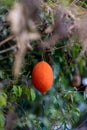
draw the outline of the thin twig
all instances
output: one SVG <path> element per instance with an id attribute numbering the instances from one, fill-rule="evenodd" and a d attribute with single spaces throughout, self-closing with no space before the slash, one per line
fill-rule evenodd
<path id="1" fill-rule="evenodd" d="M 80 0 L 75 0 L 69 5 L 74 5 Z"/>
<path id="2" fill-rule="evenodd" d="M 84 123 L 87 122 L 87 118 L 75 129 L 76 130 L 80 130 L 78 129 L 82 127 L 80 126 L 83 126 Z"/>
<path id="3" fill-rule="evenodd" d="M 6 38 L 6 39 L 0 42 L 0 46 L 13 39 L 15 37 L 13 35 Z"/>
<path id="4" fill-rule="evenodd" d="M 54 50 L 58 50 L 63 48 L 68 47 L 68 45 L 64 45 L 57 48 L 54 48 Z M 50 52 L 50 50 L 45 51 L 48 52 Z"/>
<path id="5" fill-rule="evenodd" d="M 72 90 L 64 90 L 64 92 L 63 90 L 61 94 L 60 91 L 57 91 L 59 95 L 65 94 L 69 92 L 72 93 L 72 92 L 77 93 L 79 92 L 80 93 L 85 91 Z"/>
<path id="6" fill-rule="evenodd" d="M 4 56 L 6 57 L 0 58 L 0 62 L 2 60 L 4 60 L 8 58 L 10 57 L 8 56 Z"/>
<path id="7" fill-rule="evenodd" d="M 9 51 L 14 49 L 16 46 L 16 45 L 13 46 L 7 49 L 0 51 L 0 54 L 5 53 Z"/>
<path id="8" fill-rule="evenodd" d="M 57 48 L 54 49 L 57 50 L 67 47 L 69 45 L 65 45 L 61 46 Z"/>

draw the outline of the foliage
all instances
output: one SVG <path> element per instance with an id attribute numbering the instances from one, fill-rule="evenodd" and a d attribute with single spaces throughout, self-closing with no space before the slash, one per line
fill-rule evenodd
<path id="1" fill-rule="evenodd" d="M 59 40 L 57 44 L 55 46 L 50 52 L 49 50 L 43 55 L 42 50 L 38 49 L 37 47 L 32 51 L 27 51 L 23 64 L 22 70 L 18 79 L 14 78 L 12 73 L 12 69 L 14 61 L 14 49 L 11 51 L 3 53 L 0 54 L 0 62 L 1 60 L 0 67 L 0 130 L 4 130 L 5 125 L 5 121 L 7 121 L 6 114 L 9 118 L 9 112 L 15 108 L 14 112 L 18 115 L 17 116 L 18 120 L 17 119 L 15 126 L 11 129 L 14 130 L 23 130 L 21 129 L 29 130 L 27 129 L 36 130 L 55 130 L 60 128 L 60 130 L 65 129 L 63 130 L 70 129 L 70 130 L 75 128 L 73 127 L 77 127 L 76 124 L 84 113 L 83 112 L 79 107 L 80 103 L 84 103 L 85 109 L 87 108 L 87 103 L 86 105 L 87 99 L 83 97 L 84 93 L 85 92 L 82 92 L 84 89 L 80 91 L 79 90 L 81 87 L 84 88 L 86 87 L 81 84 L 79 88 L 73 87 L 71 83 L 73 76 L 74 71 L 78 68 L 81 78 L 82 79 L 87 76 L 87 63 L 86 56 L 84 55 L 78 58 L 78 62 L 76 62 L 76 58 L 77 58 L 82 49 L 79 39 L 72 37 L 71 39 L 67 38 L 63 38 L 63 40 Z M 42 60 L 44 60 L 48 62 L 48 63 L 52 65 L 54 73 L 54 82 L 51 90 L 44 94 L 42 94 L 35 89 L 33 85 L 31 80 L 31 76 L 32 70 L 35 64 Z M 0 13 L 0 41 L 4 40 L 6 37 L 10 35 L 10 28 L 7 22 L 6 21 L 6 17 L 9 7 L 12 5 L 13 1 L 11 0 L 1 0 Z M 46 11 L 43 6 L 44 15 L 43 13 L 43 16 L 45 21 L 48 26 L 52 23 L 52 14 L 47 15 L 45 12 Z M 15 44 L 15 40 L 11 40 L 1 46 L 0 47 L 0 52 L 5 49 L 10 47 Z M 82 0 L 78 0 L 80 1 L 75 3 L 78 8 L 84 9 L 83 8 L 87 7 L 87 2 Z M 46 0 L 47 4 L 50 5 L 55 5 L 56 2 L 60 2 L 58 3 L 61 4 L 60 0 Z M 65 6 L 69 5 L 73 2 L 75 1 L 72 0 L 63 0 L 62 4 Z M 50 35 L 43 32 L 42 33 L 42 39 L 47 39 Z M 32 44 L 34 47 L 40 41 L 33 41 Z M 42 28 L 43 30 L 43 24 L 40 28 L 40 32 Z M 71 43 L 75 43 L 73 44 L 71 46 Z"/>

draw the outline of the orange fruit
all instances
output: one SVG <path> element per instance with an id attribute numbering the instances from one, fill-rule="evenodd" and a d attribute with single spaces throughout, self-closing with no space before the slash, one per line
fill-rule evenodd
<path id="1" fill-rule="evenodd" d="M 38 63 L 37 63 L 33 69 L 32 74 L 32 81 L 36 89 L 42 93 L 44 93 L 48 91 L 52 86 L 53 82 L 53 76 L 54 78 L 53 73 L 52 67 L 47 63 L 48 62 L 42 61 Z"/>

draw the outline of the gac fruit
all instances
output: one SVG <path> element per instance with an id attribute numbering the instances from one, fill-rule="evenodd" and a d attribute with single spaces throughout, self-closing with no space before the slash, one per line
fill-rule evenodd
<path id="1" fill-rule="evenodd" d="M 42 62 L 37 63 L 33 69 L 32 74 L 32 83 L 33 83 L 35 88 L 42 93 L 44 93 L 48 91 L 52 86 L 53 82 L 53 76 L 54 78 L 53 73 L 53 71 L 51 66 L 46 62 L 44 61 L 40 61 Z"/>

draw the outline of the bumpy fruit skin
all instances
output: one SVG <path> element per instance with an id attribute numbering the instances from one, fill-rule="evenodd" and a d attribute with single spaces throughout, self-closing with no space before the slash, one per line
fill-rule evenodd
<path id="1" fill-rule="evenodd" d="M 32 74 L 32 81 L 36 89 L 42 93 L 44 93 L 48 91 L 52 86 L 53 82 L 53 76 L 54 78 L 53 73 L 53 71 L 51 67 L 47 62 L 43 61 L 42 61 L 38 63 L 37 63 L 33 69 Z"/>

